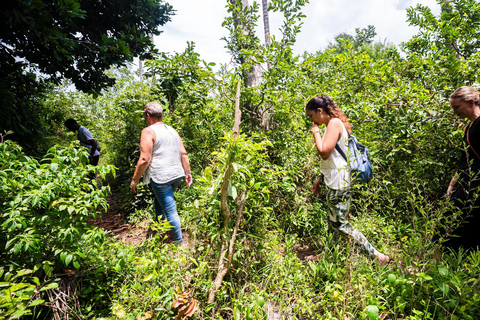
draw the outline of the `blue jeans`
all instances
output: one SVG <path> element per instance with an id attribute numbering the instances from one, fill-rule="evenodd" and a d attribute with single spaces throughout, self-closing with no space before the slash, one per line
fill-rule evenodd
<path id="1" fill-rule="evenodd" d="M 154 201 L 155 209 L 155 219 L 161 220 L 165 220 L 169 221 L 172 227 L 172 233 L 174 240 L 176 244 L 181 245 L 183 242 L 180 219 L 178 214 L 173 192 L 180 184 L 183 178 L 181 177 L 164 184 L 158 184 L 151 180 L 150 180 L 155 197 Z"/>

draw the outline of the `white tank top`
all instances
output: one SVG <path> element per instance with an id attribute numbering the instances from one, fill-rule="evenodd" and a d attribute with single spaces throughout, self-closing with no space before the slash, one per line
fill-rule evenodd
<path id="1" fill-rule="evenodd" d="M 144 175 L 144 184 L 149 184 L 151 179 L 156 183 L 163 184 L 184 176 L 185 176 L 183 167 L 181 161 L 181 148 L 179 135 L 174 128 L 164 124 L 155 124 L 148 127 L 154 132 L 156 136 L 155 142 L 153 146 L 151 161 Z"/>
<path id="2" fill-rule="evenodd" d="M 350 170 L 347 162 L 338 151 L 334 149 L 330 157 L 326 160 L 321 160 L 321 172 L 324 176 L 324 181 L 327 187 L 336 190 L 344 189 L 350 187 Z M 346 156 L 348 153 L 348 133 L 342 121 L 337 118 L 335 118 L 329 121 L 341 121 L 343 130 L 341 137 L 337 143 Z"/>

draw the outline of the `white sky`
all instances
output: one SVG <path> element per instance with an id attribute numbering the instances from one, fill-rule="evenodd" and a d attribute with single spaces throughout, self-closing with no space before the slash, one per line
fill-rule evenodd
<path id="1" fill-rule="evenodd" d="M 406 9 L 420 3 L 430 7 L 435 14 L 439 14 L 440 8 L 436 0 L 331 0 L 327 1 L 317 0 L 310 0 L 310 3 L 305 6 L 303 11 L 306 17 L 294 48 L 295 54 L 300 54 L 305 51 L 312 52 L 325 48 L 329 42 L 333 40 L 334 36 L 342 32 L 354 34 L 355 28 L 364 28 L 370 25 L 374 25 L 377 33 L 376 40 L 386 41 L 397 45 L 408 40 L 417 33 L 417 29 L 408 25 L 406 21 Z M 195 41 L 195 51 L 200 54 L 200 58 L 208 62 L 223 63 L 228 63 L 231 58 L 224 47 L 226 42 L 220 38 L 228 36 L 228 31 L 221 26 L 227 13 L 226 8 L 227 0 L 166 0 L 176 11 L 176 15 L 172 17 L 172 21 L 161 27 L 162 33 L 159 37 L 155 37 L 155 44 L 160 51 L 172 53 L 185 51 L 187 41 Z M 278 40 L 281 36 L 280 31 L 283 16 L 279 13 L 269 12 L 270 31 Z M 258 22 L 257 35 L 263 42 L 264 37 L 262 16 Z M 261 9 L 261 1 L 257 0 L 259 4 Z M 254 0 L 249 0 L 250 5 Z"/>

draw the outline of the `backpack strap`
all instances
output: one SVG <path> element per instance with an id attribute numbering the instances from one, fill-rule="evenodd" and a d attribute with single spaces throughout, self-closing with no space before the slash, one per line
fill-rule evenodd
<path id="1" fill-rule="evenodd" d="M 335 148 L 345 160 L 346 161 L 348 162 L 347 158 L 345 154 L 341 148 L 339 147 L 338 142 L 335 147 Z"/>
<path id="2" fill-rule="evenodd" d="M 469 138 L 469 133 L 471 126 L 471 124 L 470 124 L 467 129 L 467 142 L 470 147 L 477 157 L 477 159 L 479 159 L 480 161 L 480 157 L 473 147 L 470 143 Z"/>
<path id="3" fill-rule="evenodd" d="M 337 145 L 336 143 L 335 148 L 340 154 L 344 159 L 344 160 L 348 162 L 347 156 L 346 156 L 344 152 L 340 147 L 337 141 Z M 348 135 L 348 139 L 352 138 L 351 137 L 350 133 L 347 130 Z"/>

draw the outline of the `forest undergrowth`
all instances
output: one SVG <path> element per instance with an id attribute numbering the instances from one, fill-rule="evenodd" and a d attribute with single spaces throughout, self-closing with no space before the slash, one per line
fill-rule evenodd
<path id="1" fill-rule="evenodd" d="M 461 85 L 479 86 L 478 18 L 480 7 L 476 0 L 439 1 L 444 8 L 438 16 L 422 4 L 406 10 L 408 23 L 419 28 L 419 34 L 399 46 L 374 41 L 375 27 L 357 28 L 354 34 L 340 33 L 326 49 L 294 56 L 292 47 L 301 29 L 305 1 L 271 1 L 267 11 L 283 14 L 281 37 L 271 37 L 270 46 L 263 46 L 254 31 L 259 8 L 257 4 L 243 8 L 242 1 L 227 1 L 228 15 L 222 25 L 227 29 L 226 47 L 232 55 L 232 64 L 219 66 L 201 59 L 191 41 L 183 53 L 160 53 L 146 61 L 143 82 L 131 68 L 113 68 L 105 72 L 116 85 L 92 95 L 72 90 L 68 81 L 29 101 L 36 126 L 43 139 L 11 141 L 12 131 L 0 132 L 0 318 L 11 319 L 264 319 L 409 319 L 455 319 L 476 320 L 480 318 L 480 250 L 453 251 L 441 245 L 463 218 L 457 213 L 447 215 L 452 205 L 444 194 L 457 165 L 466 123 L 455 117 L 449 105 L 449 95 Z M 368 184 L 354 184 L 349 220 L 378 250 L 391 256 L 393 262 L 383 265 L 365 255 L 350 240 L 338 237 L 328 229 L 324 189 L 318 198 L 312 194 L 312 184 L 320 173 L 320 160 L 308 130 L 312 126 L 305 114 L 305 103 L 319 94 L 328 94 L 348 117 L 356 137 L 368 147 L 375 174 Z M 192 187 L 180 186 L 175 195 L 187 245 L 177 246 L 168 239 L 169 223 L 154 221 L 153 193 L 140 183 L 137 195 L 129 187 L 139 155 L 139 136 L 145 124 L 142 112 L 146 103 L 158 101 L 164 108 L 163 121 L 177 130 L 188 152 L 194 181 Z M 90 130 L 102 147 L 100 166 L 87 166 L 89 155 L 62 123 L 71 117 Z M 95 173 L 99 180 L 96 184 L 88 178 Z"/>

